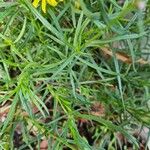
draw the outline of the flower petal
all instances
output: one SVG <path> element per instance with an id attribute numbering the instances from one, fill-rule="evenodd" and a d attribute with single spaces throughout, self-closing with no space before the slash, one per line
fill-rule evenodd
<path id="1" fill-rule="evenodd" d="M 47 0 L 47 1 L 51 6 L 55 6 L 59 3 L 55 1 L 57 0 Z"/>
<path id="2" fill-rule="evenodd" d="M 38 4 L 40 0 L 34 0 L 32 4 L 33 4 L 33 6 L 37 8 L 38 6 Z"/>
<path id="3" fill-rule="evenodd" d="M 46 0 L 42 0 L 42 10 L 45 14 L 46 12 Z"/>

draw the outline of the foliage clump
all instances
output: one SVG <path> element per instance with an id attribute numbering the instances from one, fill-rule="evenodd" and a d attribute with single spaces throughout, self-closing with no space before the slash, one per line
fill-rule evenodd
<path id="1" fill-rule="evenodd" d="M 112 149 L 146 149 L 150 148 L 149 139 L 150 113 L 150 58 L 149 54 L 150 42 L 150 4 L 148 0 L 112 0 L 108 1 L 102 0 L 65 0 L 54 7 L 47 5 L 46 10 L 40 7 L 35 8 L 30 0 L 5 1 L 1 0 L 0 3 L 0 130 L 0 149 L 44 149 L 63 150 L 70 149 L 74 150 L 81 149 L 87 150 Z"/>

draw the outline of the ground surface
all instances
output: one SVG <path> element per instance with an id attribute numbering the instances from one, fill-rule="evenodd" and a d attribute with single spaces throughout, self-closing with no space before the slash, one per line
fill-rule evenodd
<path id="1" fill-rule="evenodd" d="M 150 15 L 150 1 L 134 0 L 112 0 L 108 1 L 102 0 L 65 0 L 54 7 L 47 5 L 46 9 L 46 13 L 42 12 L 40 4 L 38 8 L 34 8 L 30 0 L 5 1 L 0 0 L 0 129 L 0 149 L 9 150 L 9 149 L 24 150 L 32 149 L 51 150 L 129 150 L 139 149 L 140 150 L 150 149 L 149 135 L 150 119 Z"/>

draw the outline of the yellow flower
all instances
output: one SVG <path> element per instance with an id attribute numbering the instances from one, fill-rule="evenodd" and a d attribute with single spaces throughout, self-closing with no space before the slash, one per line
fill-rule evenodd
<path id="1" fill-rule="evenodd" d="M 41 1 L 42 5 L 41 3 L 42 7 L 42 10 L 45 14 L 46 12 L 46 5 L 47 3 L 52 6 L 54 7 L 59 3 L 55 0 L 34 0 L 33 2 L 33 6 L 37 8 L 40 1 Z M 62 1 L 64 0 L 60 0 L 58 1 Z"/>
<path id="2" fill-rule="evenodd" d="M 75 2 L 75 6 L 78 10 L 80 8 L 80 4 L 79 0 L 76 0 Z"/>

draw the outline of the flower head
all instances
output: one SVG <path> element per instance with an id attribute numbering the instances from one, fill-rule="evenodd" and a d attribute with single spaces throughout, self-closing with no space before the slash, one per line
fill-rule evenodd
<path id="1" fill-rule="evenodd" d="M 42 9 L 43 12 L 46 13 L 46 5 L 47 3 L 52 6 L 55 7 L 58 3 L 59 2 L 55 0 L 34 0 L 33 2 L 33 6 L 37 8 L 40 1 L 41 1 Z M 58 1 L 63 1 L 64 0 L 60 0 Z"/>

